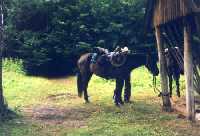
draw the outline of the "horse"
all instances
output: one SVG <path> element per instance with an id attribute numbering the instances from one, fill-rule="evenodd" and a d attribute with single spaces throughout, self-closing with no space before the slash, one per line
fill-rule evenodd
<path id="1" fill-rule="evenodd" d="M 166 48 L 165 51 L 166 64 L 168 79 L 169 82 L 168 86 L 169 86 L 170 97 L 172 97 L 172 85 L 173 79 L 175 80 L 176 84 L 176 92 L 178 97 L 180 97 L 180 87 L 179 89 L 180 84 L 179 83 L 180 75 L 183 75 L 184 73 L 183 59 L 180 49 L 177 47 L 169 47 L 171 48 Z"/>
<path id="2" fill-rule="evenodd" d="M 88 84 L 93 74 L 106 79 L 114 79 L 116 80 L 116 84 L 114 92 L 114 102 L 116 106 L 120 106 L 121 105 L 125 102 L 128 103 L 130 102 L 131 93 L 131 89 L 130 76 L 132 70 L 141 66 L 145 66 L 153 75 L 154 76 L 158 76 L 159 72 L 157 65 L 157 56 L 156 58 L 153 54 L 147 53 L 149 54 L 131 54 L 131 53 L 126 55 L 126 61 L 120 66 L 116 66 L 112 65 L 110 61 L 106 60 L 105 54 L 98 57 L 95 64 L 91 62 L 92 57 L 93 59 L 94 53 L 87 53 L 82 55 L 79 59 L 77 63 L 78 69 L 79 70 L 77 74 L 77 83 L 78 95 L 80 98 L 84 92 L 84 98 L 86 103 L 89 102 L 87 88 L 88 88 Z M 125 84 L 124 95 L 124 102 L 123 102 L 121 96 L 122 94 L 122 89 Z"/>

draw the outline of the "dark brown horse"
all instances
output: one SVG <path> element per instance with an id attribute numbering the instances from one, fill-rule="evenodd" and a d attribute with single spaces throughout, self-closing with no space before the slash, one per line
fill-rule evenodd
<path id="1" fill-rule="evenodd" d="M 86 102 L 89 102 L 88 98 L 87 87 L 88 89 L 88 84 L 93 74 L 94 74 L 103 78 L 110 79 L 116 79 L 116 87 L 114 93 L 114 101 L 117 106 L 123 104 L 122 97 L 121 99 L 122 89 L 124 85 L 125 83 L 124 101 L 126 102 L 130 102 L 131 90 L 130 75 L 132 70 L 139 67 L 144 65 L 155 77 L 159 74 L 159 70 L 158 70 L 156 57 L 151 54 L 128 54 L 126 57 L 126 61 L 122 66 L 116 67 L 111 64 L 111 62 L 105 59 L 103 65 L 102 62 L 103 56 L 98 57 L 96 63 L 91 63 L 91 59 L 94 53 L 89 53 L 82 55 L 78 61 L 77 65 L 78 65 L 79 72 L 77 75 L 77 82 L 78 94 L 80 98 L 84 92 L 84 98 Z"/>
<path id="2" fill-rule="evenodd" d="M 180 97 L 180 86 L 179 88 L 180 84 L 179 82 L 180 78 L 181 77 L 179 76 L 184 74 L 183 57 L 182 53 L 178 47 L 169 47 L 171 48 L 166 48 L 165 51 L 166 64 L 168 77 L 169 84 L 170 98 L 172 95 L 172 85 L 173 79 L 175 80 L 176 84 L 176 92 L 178 97 Z"/>

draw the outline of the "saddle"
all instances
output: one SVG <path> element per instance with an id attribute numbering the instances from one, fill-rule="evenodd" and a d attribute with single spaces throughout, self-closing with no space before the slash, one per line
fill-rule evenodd
<path id="1" fill-rule="evenodd" d="M 107 61 L 108 62 L 114 66 L 115 67 L 119 67 L 123 65 L 126 61 L 127 56 L 130 52 L 130 50 L 126 47 L 122 48 L 118 47 L 112 52 L 110 52 L 106 49 L 100 47 L 96 47 L 94 48 L 95 52 L 92 56 L 91 62 L 93 63 L 97 63 L 96 62 L 98 58 L 98 62 L 100 65 L 104 65 Z"/>

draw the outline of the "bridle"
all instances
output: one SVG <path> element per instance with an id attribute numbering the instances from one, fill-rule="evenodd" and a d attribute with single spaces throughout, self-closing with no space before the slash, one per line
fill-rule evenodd
<path id="1" fill-rule="evenodd" d="M 151 85 L 149 86 L 153 87 L 155 93 L 158 94 L 158 97 L 162 96 L 162 92 L 156 87 L 157 82 L 156 84 L 156 76 L 153 75 L 153 86 Z M 146 55 L 146 64 L 145 64 L 148 68 L 149 66 L 149 55 Z"/>

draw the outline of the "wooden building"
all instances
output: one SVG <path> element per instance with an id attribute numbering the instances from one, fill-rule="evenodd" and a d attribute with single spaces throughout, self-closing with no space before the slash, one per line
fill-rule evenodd
<path id="1" fill-rule="evenodd" d="M 157 46 L 159 58 L 160 67 L 161 83 L 162 94 L 163 106 L 163 111 L 171 111 L 172 109 L 168 91 L 168 85 L 167 72 L 165 67 L 166 65 L 166 61 L 164 55 L 164 51 L 165 45 L 184 47 L 184 68 L 185 72 L 186 90 L 186 103 L 187 115 L 188 119 L 193 120 L 195 119 L 194 102 L 194 71 L 193 69 L 194 65 L 192 57 L 192 40 L 193 34 L 200 34 L 200 0 L 147 0 L 146 17 L 146 21 L 145 23 L 148 30 L 154 28 L 157 42 Z"/>

